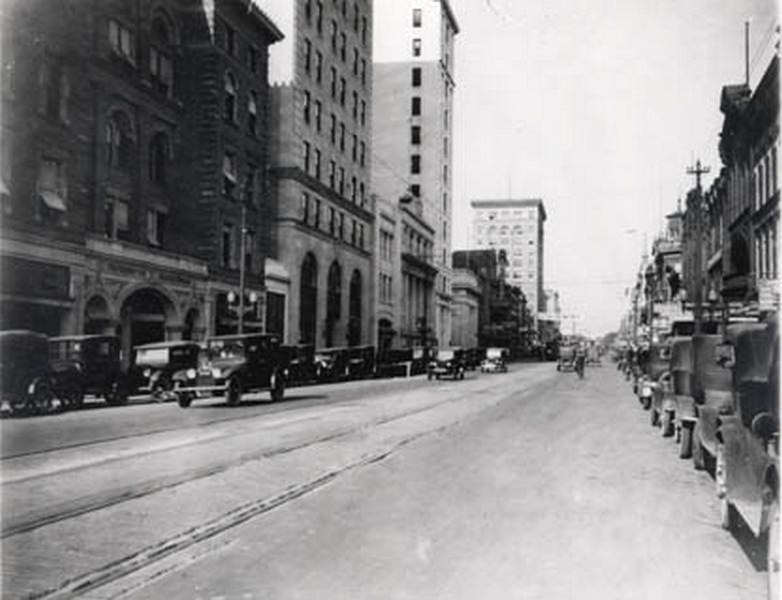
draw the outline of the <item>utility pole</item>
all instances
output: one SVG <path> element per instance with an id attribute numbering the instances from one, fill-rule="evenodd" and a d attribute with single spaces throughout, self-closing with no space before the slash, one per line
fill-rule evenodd
<path id="1" fill-rule="evenodd" d="M 244 334 L 245 287 L 245 273 L 246 237 L 247 233 L 246 218 L 246 204 L 242 200 L 240 236 L 240 270 L 238 323 L 238 334 Z"/>
<path id="2" fill-rule="evenodd" d="M 702 213 L 703 209 L 701 181 L 701 175 L 709 173 L 710 169 L 708 166 L 702 166 L 698 158 L 695 167 L 687 167 L 687 174 L 695 175 L 696 179 L 696 193 L 695 214 L 696 224 L 695 265 L 694 328 L 694 334 L 701 334 L 702 324 L 703 282 L 703 260 L 702 256 L 703 248 L 703 218 Z"/>

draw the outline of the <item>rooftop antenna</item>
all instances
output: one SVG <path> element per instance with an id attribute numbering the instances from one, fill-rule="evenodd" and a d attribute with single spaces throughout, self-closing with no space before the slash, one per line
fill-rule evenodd
<path id="1" fill-rule="evenodd" d="M 750 39 L 750 19 L 745 20 L 745 82 L 747 86 L 749 86 L 750 80 L 750 59 L 749 55 Z"/>

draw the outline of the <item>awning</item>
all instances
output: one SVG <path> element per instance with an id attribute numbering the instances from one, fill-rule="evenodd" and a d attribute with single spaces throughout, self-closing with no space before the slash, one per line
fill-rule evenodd
<path id="1" fill-rule="evenodd" d="M 58 193 L 50 190 L 41 190 L 39 194 L 46 206 L 53 210 L 57 210 L 63 212 L 67 210 L 66 204 L 65 203 Z"/>

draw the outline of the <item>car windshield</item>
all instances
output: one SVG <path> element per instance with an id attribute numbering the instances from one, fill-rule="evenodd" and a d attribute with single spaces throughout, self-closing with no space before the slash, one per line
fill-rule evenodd
<path id="1" fill-rule="evenodd" d="M 216 359 L 239 358 L 244 357 L 244 347 L 241 341 L 237 340 L 213 340 L 209 343 L 208 352 L 209 358 L 212 360 Z"/>
<path id="2" fill-rule="evenodd" d="M 454 356 L 454 351 L 452 350 L 439 350 L 437 356 L 438 360 L 451 360 Z"/>
<path id="3" fill-rule="evenodd" d="M 137 349 L 136 362 L 140 366 L 162 366 L 168 363 L 168 348 L 148 348 L 146 349 Z"/>
<path id="4" fill-rule="evenodd" d="M 498 348 L 490 348 L 487 350 L 486 357 L 489 359 L 495 359 L 502 358 L 502 349 Z"/>

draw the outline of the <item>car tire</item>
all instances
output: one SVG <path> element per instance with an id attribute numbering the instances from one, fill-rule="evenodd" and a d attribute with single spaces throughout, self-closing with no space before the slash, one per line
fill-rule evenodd
<path id="1" fill-rule="evenodd" d="M 282 400 L 284 396 L 285 386 L 285 378 L 278 370 L 274 370 L 271 375 L 270 380 L 270 397 L 272 402 L 277 402 Z"/>
<path id="2" fill-rule="evenodd" d="M 34 414 L 45 414 L 51 411 L 53 406 L 54 394 L 50 384 L 46 381 L 37 381 L 34 385 L 33 391 L 28 400 L 27 405 L 28 411 Z"/>
<path id="3" fill-rule="evenodd" d="M 83 407 L 84 392 L 81 386 L 76 381 L 65 384 L 60 395 L 65 408 L 70 409 L 77 409 Z"/>
<path id="4" fill-rule="evenodd" d="M 680 430 L 680 434 L 679 457 L 683 459 L 687 459 L 692 457 L 693 449 L 693 429 L 692 425 L 682 424 Z"/>
<path id="5" fill-rule="evenodd" d="M 674 428 L 673 417 L 671 411 L 665 410 L 662 415 L 661 422 L 661 433 L 662 437 L 669 437 L 673 436 L 674 432 Z"/>
<path id="6" fill-rule="evenodd" d="M 105 400 L 109 405 L 114 406 L 119 406 L 127 404 L 128 399 L 127 396 L 122 393 L 118 382 L 112 383 L 111 389 L 103 394 Z"/>
<path id="7" fill-rule="evenodd" d="M 780 582 L 779 578 L 780 560 L 780 543 L 779 522 L 780 518 L 778 497 L 774 497 L 768 510 L 767 516 L 768 528 L 766 533 L 767 541 L 766 555 L 767 571 L 767 596 L 769 600 L 779 600 L 780 596 Z"/>
<path id="8" fill-rule="evenodd" d="M 190 407 L 193 398 L 191 394 L 187 392 L 181 392 L 177 394 L 177 402 L 180 408 L 186 408 Z"/>
<path id="9" fill-rule="evenodd" d="M 241 382 L 237 376 L 232 376 L 228 378 L 225 387 L 225 393 L 226 403 L 230 406 L 236 406 L 241 402 L 242 390 Z"/>
<path id="10" fill-rule="evenodd" d="M 464 380 L 465 376 L 465 370 L 464 368 L 460 368 L 458 374 L 460 380 Z"/>

